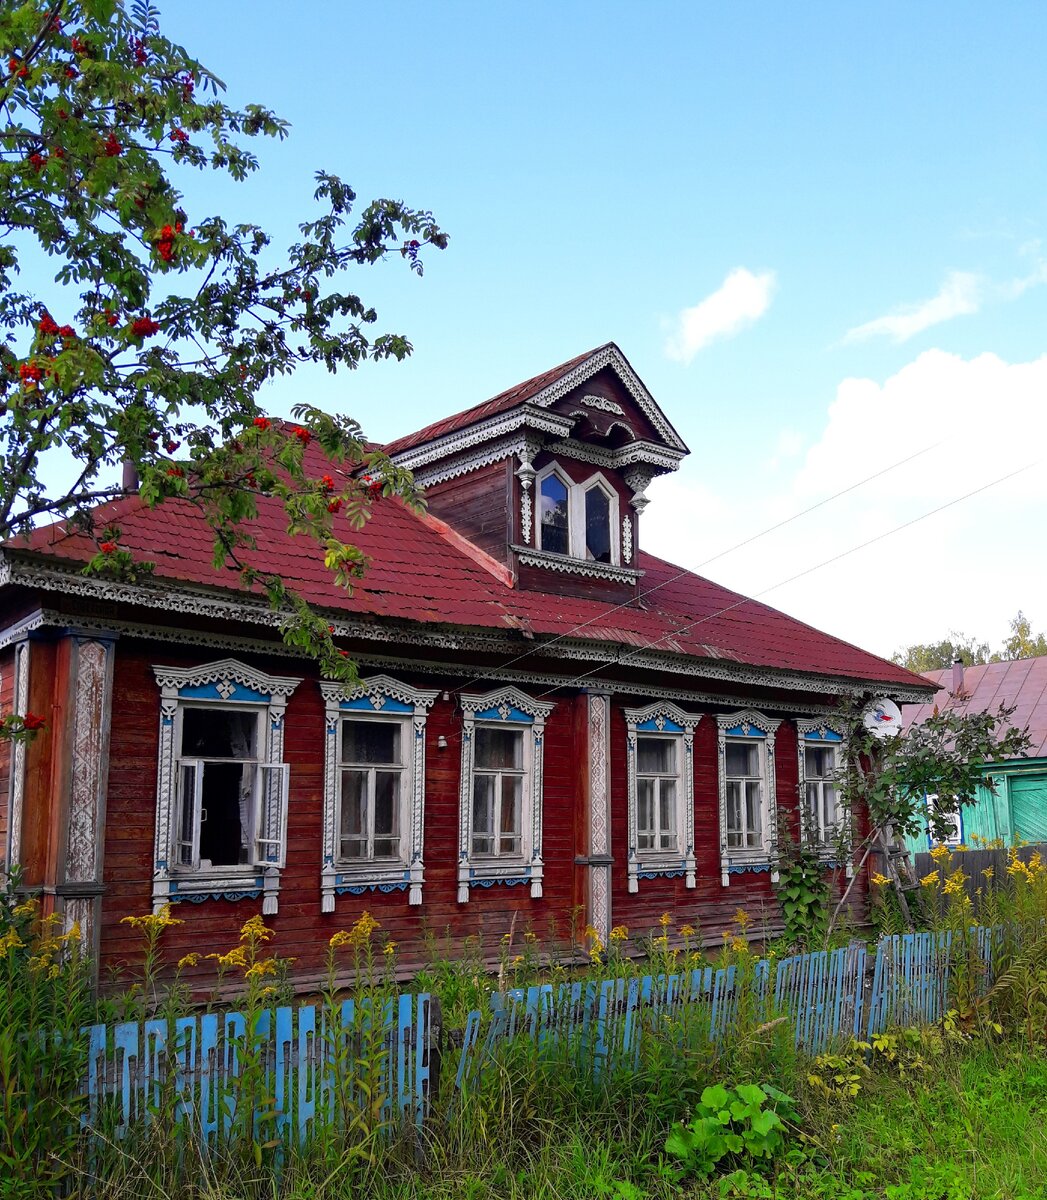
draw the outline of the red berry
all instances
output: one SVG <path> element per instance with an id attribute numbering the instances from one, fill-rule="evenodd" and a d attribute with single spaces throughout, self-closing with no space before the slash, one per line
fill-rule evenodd
<path id="1" fill-rule="evenodd" d="M 160 327 L 156 321 L 149 317 L 141 317 L 134 320 L 132 326 L 132 330 L 135 335 L 141 337 L 150 336 L 158 332 Z"/>
<path id="2" fill-rule="evenodd" d="M 296 427 L 292 432 L 294 437 L 298 439 L 304 445 L 308 444 L 311 439 L 311 433 L 309 430 L 302 427 Z"/>
<path id="3" fill-rule="evenodd" d="M 104 152 L 107 157 L 113 157 L 120 156 L 123 151 L 123 147 L 117 138 L 115 132 L 110 132 L 104 145 Z"/>
<path id="4" fill-rule="evenodd" d="M 254 418 L 253 425 L 260 430 L 265 431 L 269 430 L 271 427 L 271 420 L 263 416 L 261 416 Z"/>
<path id="5" fill-rule="evenodd" d="M 99 547 L 102 553 L 108 555 L 116 552 L 118 548 L 116 543 L 111 541 L 101 542 Z"/>
<path id="6" fill-rule="evenodd" d="M 28 711 L 21 720 L 25 730 L 36 730 L 45 726 L 46 722 L 44 717 Z"/>

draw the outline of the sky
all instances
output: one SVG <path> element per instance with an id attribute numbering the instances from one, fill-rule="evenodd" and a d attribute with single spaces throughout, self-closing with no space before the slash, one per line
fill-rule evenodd
<path id="1" fill-rule="evenodd" d="M 194 206 L 263 225 L 285 244 L 313 214 L 312 173 L 323 168 L 352 183 L 362 200 L 388 195 L 431 210 L 451 238 L 445 253 L 428 252 L 421 281 L 397 257 L 358 273 L 356 288 L 379 312 L 378 327 L 408 334 L 413 357 L 331 377 L 319 366 L 270 387 L 262 402 L 281 415 L 301 398 L 359 418 L 370 438 L 385 441 L 471 405 L 585 350 L 615 340 L 693 452 L 675 474 L 653 483 L 640 534 L 643 547 L 880 654 L 959 631 L 999 644 L 1020 607 L 1038 630 L 1047 628 L 1047 88 L 1043 70 L 1047 4 L 1029 3 L 613 3 L 393 3 L 164 0 L 162 27 L 225 82 L 230 103 L 264 102 L 293 124 L 288 141 L 257 146 L 262 170 L 246 184 L 206 180 L 186 188 Z M 816 510 L 729 553 L 721 553 L 815 504 Z"/>

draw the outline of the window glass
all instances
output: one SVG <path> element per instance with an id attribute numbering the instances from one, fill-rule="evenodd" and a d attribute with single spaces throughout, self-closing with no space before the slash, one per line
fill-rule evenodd
<path id="1" fill-rule="evenodd" d="M 568 490 L 564 483 L 555 475 L 550 475 L 542 480 L 539 499 L 541 534 L 541 548 L 550 552 L 565 555 L 569 553 Z"/>
<path id="2" fill-rule="evenodd" d="M 342 720 L 342 762 L 367 764 L 401 764 L 400 745 L 401 725 L 394 721 L 370 721 Z"/>
<path id="3" fill-rule="evenodd" d="M 607 563 L 611 562 L 610 501 L 601 488 L 593 486 L 585 494 L 586 557 L 591 560 Z"/>
<path id="4" fill-rule="evenodd" d="M 728 777 L 753 777 L 759 775 L 758 757 L 759 749 L 755 744 L 728 740 L 725 746 L 725 757 L 726 773 Z"/>
<path id="5" fill-rule="evenodd" d="M 179 836 L 181 865 L 191 865 L 191 824 L 195 817 L 195 804 L 199 801 L 199 864 L 201 869 L 242 865 L 250 861 L 251 828 L 256 784 L 256 751 L 258 724 L 257 713 L 214 706 L 185 706 L 182 710 L 182 756 L 202 760 L 198 798 L 194 793 L 197 786 L 195 772 L 183 771 Z"/>
<path id="6" fill-rule="evenodd" d="M 257 718 L 254 712 L 213 707 L 186 707 L 182 708 L 182 758 L 202 758 L 255 759 Z"/>
<path id="7" fill-rule="evenodd" d="M 818 747 L 808 746 L 805 750 L 806 763 L 805 770 L 808 778 L 828 778 L 832 776 L 835 764 L 835 755 L 834 748 L 825 746 Z"/>
<path id="8" fill-rule="evenodd" d="M 674 774 L 676 770 L 675 757 L 676 739 L 637 737 L 637 772 L 645 774 Z"/>
<path id="9" fill-rule="evenodd" d="M 474 764 L 476 770 L 521 770 L 523 765 L 523 735 L 521 731 L 481 727 L 475 729 L 475 752 Z"/>

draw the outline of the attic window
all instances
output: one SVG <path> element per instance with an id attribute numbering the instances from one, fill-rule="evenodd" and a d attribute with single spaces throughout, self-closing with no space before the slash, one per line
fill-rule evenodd
<path id="1" fill-rule="evenodd" d="M 598 562 L 611 563 L 611 555 L 610 498 L 598 485 L 594 485 L 585 492 L 585 520 L 586 558 Z"/>
<path id="2" fill-rule="evenodd" d="M 542 480 L 540 490 L 540 512 L 541 548 L 549 552 L 565 555 L 569 553 L 569 537 L 568 488 L 557 474 L 549 474 Z"/>

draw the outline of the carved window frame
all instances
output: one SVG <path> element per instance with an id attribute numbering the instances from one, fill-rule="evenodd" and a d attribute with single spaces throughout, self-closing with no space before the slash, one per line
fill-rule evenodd
<path id="1" fill-rule="evenodd" d="M 543 767 L 545 722 L 555 708 L 555 702 L 542 702 L 534 699 L 514 687 L 508 686 L 483 695 L 463 694 L 460 698 L 463 716 L 459 816 L 458 903 L 467 903 L 473 887 L 529 885 L 532 898 L 541 899 L 544 868 L 542 853 L 543 821 Z M 524 782 L 522 790 L 521 854 L 514 858 L 477 856 L 472 853 L 472 824 L 475 732 L 477 725 L 495 728 L 515 727 L 524 729 Z"/>
<path id="2" fill-rule="evenodd" d="M 684 877 L 687 889 L 696 887 L 696 866 L 694 824 L 694 765 L 693 744 L 694 730 L 701 719 L 701 714 L 687 714 L 671 702 L 661 701 L 642 708 L 624 710 L 627 727 L 628 835 L 627 873 L 629 893 L 637 893 L 640 879 Z M 677 791 L 676 816 L 678 847 L 675 851 L 640 850 L 638 825 L 637 740 L 639 736 L 671 737 L 677 742 Z"/>
<path id="3" fill-rule="evenodd" d="M 575 483 L 557 462 L 551 462 L 536 473 L 534 484 L 535 506 L 534 518 L 535 526 L 534 544 L 536 549 L 545 554 L 554 554 L 566 558 L 575 557 L 574 548 L 576 537 L 577 520 L 576 505 L 573 500 Z M 565 556 L 543 546 L 542 489 L 545 481 L 553 475 L 566 488 L 567 498 L 567 538 L 568 550 Z"/>
<path id="4" fill-rule="evenodd" d="M 181 715 L 185 707 L 209 707 L 256 711 L 259 721 L 258 763 L 264 767 L 282 767 L 286 777 L 288 770 L 283 760 L 284 720 L 287 702 L 302 679 L 273 676 L 231 658 L 189 668 L 181 668 L 152 665 L 161 694 L 159 752 L 154 850 L 153 907 L 156 912 L 165 904 L 186 900 L 199 903 L 207 899 L 239 900 L 262 897 L 264 916 L 277 913 L 282 858 L 286 851 L 286 825 L 289 802 L 286 781 L 282 802 L 282 816 L 277 845 L 271 849 L 272 865 L 248 864 L 187 871 L 173 865 L 179 765 L 181 758 Z"/>
<path id="5" fill-rule="evenodd" d="M 424 871 L 425 732 L 428 711 L 439 694 L 438 690 L 418 689 L 382 674 L 348 687 L 338 683 L 320 683 L 325 705 L 324 806 L 321 875 L 321 912 L 334 912 L 338 894 L 360 895 L 367 891 L 407 892 L 410 906 L 421 905 Z M 401 790 L 401 853 L 399 861 L 377 860 L 349 863 L 338 859 L 339 775 L 339 734 L 343 718 L 356 719 L 398 721 L 412 736 L 403 738 L 404 778 Z"/>
<path id="6" fill-rule="evenodd" d="M 838 780 L 845 766 L 847 750 L 847 728 L 844 722 L 831 718 L 800 719 L 796 723 L 798 755 L 798 806 L 800 817 L 801 837 L 806 844 L 816 849 L 827 866 L 845 866 L 848 879 L 853 875 L 852 849 L 853 833 L 850 812 L 840 800 Z M 817 830 L 812 831 L 806 793 L 806 751 L 808 747 L 830 747 L 837 751 L 836 774 L 837 803 L 840 813 L 840 836 L 829 843 L 822 842 Z"/>
<path id="7" fill-rule="evenodd" d="M 778 882 L 778 836 L 774 746 L 776 732 L 781 723 L 780 719 L 769 718 L 754 710 L 747 709 L 731 714 L 722 714 L 717 717 L 721 885 L 729 886 L 731 875 L 749 872 L 770 872 L 772 884 Z M 727 804 L 726 745 L 730 740 L 758 746 L 762 792 L 762 838 L 760 847 L 749 849 L 727 848 Z"/>
<path id="8" fill-rule="evenodd" d="M 602 471 L 597 471 L 582 482 L 574 481 L 557 461 L 552 461 L 535 474 L 535 549 L 543 554 L 554 555 L 553 551 L 546 550 L 542 544 L 541 491 L 544 481 L 553 475 L 567 488 L 568 550 L 566 555 L 555 554 L 557 558 L 576 561 L 601 570 L 622 569 L 623 544 L 623 528 L 619 495 Z M 586 494 L 594 488 L 600 490 L 608 501 L 609 532 L 611 560 L 608 564 L 587 558 L 586 531 Z M 629 534 L 630 540 L 629 555 L 632 556 L 632 531 L 630 522 Z"/>

